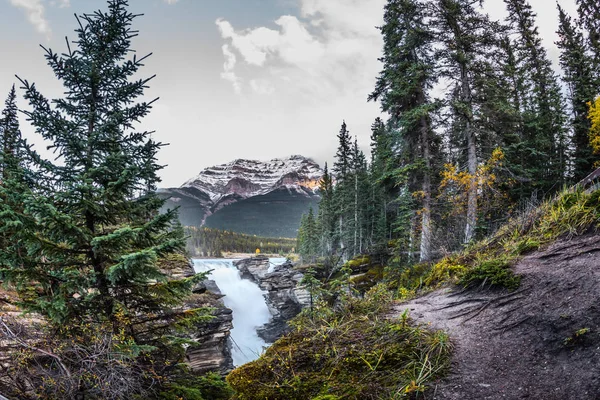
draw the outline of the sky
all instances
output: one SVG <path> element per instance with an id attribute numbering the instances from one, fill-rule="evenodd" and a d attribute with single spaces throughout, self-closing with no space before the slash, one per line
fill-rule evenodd
<path id="1" fill-rule="evenodd" d="M 240 158 L 266 160 L 297 154 L 312 158 L 319 163 L 331 162 L 337 146 L 336 135 L 344 119 L 364 151 L 368 152 L 371 123 L 380 115 L 379 104 L 366 102 L 381 68 L 378 59 L 381 55 L 382 39 L 376 27 L 382 25 L 384 0 L 130 0 L 131 11 L 145 14 L 134 22 L 140 34 L 132 43 L 138 55 L 153 53 L 141 73 L 149 76 L 157 74 L 146 94 L 148 98 L 161 97 L 140 128 L 156 131 L 154 139 L 170 144 L 161 150 L 158 161 L 166 167 L 161 171 L 162 187 L 179 186 L 205 168 Z M 66 50 L 65 37 L 75 39 L 76 22 L 74 15 L 107 8 L 103 0 L 0 0 L 0 99 L 17 81 L 15 74 L 36 84 L 39 90 L 50 98 L 60 97 L 63 91 L 60 83 L 46 64 L 40 44 L 59 52 Z M 541 35 L 558 72 L 557 25 L 557 13 L 554 0 L 529 0 L 536 11 Z M 505 12 L 503 0 L 486 0 L 486 10 L 494 20 L 504 18 Z M 23 118 L 21 124 L 25 137 L 44 155 L 45 145 Z M 557 0 L 566 11 L 575 16 L 575 0 Z M 20 98 L 18 107 L 28 110 L 28 105 Z"/>

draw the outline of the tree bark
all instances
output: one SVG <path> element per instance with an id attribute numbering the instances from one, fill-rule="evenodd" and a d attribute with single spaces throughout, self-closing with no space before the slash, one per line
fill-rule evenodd
<path id="1" fill-rule="evenodd" d="M 421 141 L 423 156 L 425 167 L 423 173 L 423 180 L 422 184 L 423 200 L 421 224 L 420 261 L 427 261 L 431 260 L 431 246 L 432 238 L 431 215 L 431 167 L 430 154 L 429 131 L 429 124 L 426 118 L 422 116 L 421 121 Z"/>

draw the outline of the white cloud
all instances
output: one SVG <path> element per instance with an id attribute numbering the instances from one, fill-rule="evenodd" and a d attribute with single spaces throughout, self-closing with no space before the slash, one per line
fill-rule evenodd
<path id="1" fill-rule="evenodd" d="M 29 22 L 33 25 L 38 32 L 43 34 L 47 37 L 49 37 L 51 33 L 51 30 L 48 22 L 45 17 L 45 8 L 43 2 L 40 0 L 10 0 L 10 3 L 14 6 L 23 9 Z"/>
<path id="2" fill-rule="evenodd" d="M 237 60 L 236 55 L 232 52 L 227 44 L 222 46 L 222 51 L 225 57 L 224 69 L 221 74 L 221 78 L 231 82 L 233 86 L 236 93 L 239 94 L 241 93 L 241 85 L 239 77 L 235 73 L 234 71 Z"/>
<path id="3" fill-rule="evenodd" d="M 227 20 L 220 19 L 215 22 L 232 55 L 224 53 L 226 60 L 222 78 L 231 81 L 237 93 L 244 93 L 240 98 L 241 105 L 251 117 L 243 120 L 257 132 L 261 132 L 262 142 L 275 146 L 280 140 L 280 154 L 299 152 L 311 155 L 322 162 L 330 158 L 335 151 L 335 136 L 343 119 L 347 120 L 352 133 L 358 135 L 362 147 L 368 149 L 371 122 L 380 114 L 379 105 L 365 101 L 372 90 L 381 67 L 379 59 L 383 45 L 381 35 L 376 27 L 383 24 L 383 6 L 387 0 L 297 0 L 300 12 L 298 16 L 284 15 L 276 19 L 273 26 L 264 26 L 247 29 L 235 27 Z M 237 63 L 231 64 L 226 61 L 237 55 Z M 283 140 L 284 137 L 303 138 L 297 141 Z M 322 145 L 315 147 L 317 141 Z"/>
<path id="4" fill-rule="evenodd" d="M 262 27 L 238 30 L 225 20 L 216 21 L 221 35 L 241 57 L 243 63 L 250 67 L 262 67 L 245 69 L 251 89 L 258 93 L 282 93 L 294 98 L 331 99 L 330 95 L 338 98 L 341 94 L 357 96 L 364 100 L 371 89 L 380 67 L 378 60 L 382 46 L 380 33 L 375 27 L 381 23 L 384 0 L 300 0 L 301 17 L 285 15 L 274 21 L 277 29 Z M 270 89 L 266 92 L 264 82 L 269 82 Z"/>
<path id="5" fill-rule="evenodd" d="M 172 5 L 178 2 L 180 0 L 164 0 L 167 4 Z"/>
<path id="6" fill-rule="evenodd" d="M 219 28 L 221 35 L 224 39 L 230 39 L 234 48 L 240 52 L 246 62 L 252 65 L 261 66 L 265 63 L 268 53 L 273 51 L 277 45 L 279 33 L 277 31 L 262 27 L 247 31 L 240 34 L 236 33 L 231 24 L 227 21 L 220 19 L 215 22 Z"/>
<path id="7" fill-rule="evenodd" d="M 275 88 L 269 83 L 269 81 L 262 79 L 252 79 L 249 83 L 252 90 L 256 93 L 260 95 L 270 95 L 274 93 L 275 92 Z"/>
<path id="8" fill-rule="evenodd" d="M 53 6 L 57 6 L 61 8 L 66 8 L 70 7 L 70 0 L 55 0 L 50 3 Z"/>

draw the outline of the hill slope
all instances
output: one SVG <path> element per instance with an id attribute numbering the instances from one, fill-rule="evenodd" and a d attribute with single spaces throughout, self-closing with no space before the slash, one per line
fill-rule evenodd
<path id="1" fill-rule="evenodd" d="M 415 321 L 448 332 L 455 345 L 452 373 L 434 389 L 436 400 L 465 399 L 600 399 L 600 268 L 600 235 L 589 234 L 571 240 L 561 239 L 545 249 L 526 256 L 514 266 L 514 272 L 521 276 L 521 284 L 518 290 L 512 292 L 495 290 L 458 291 L 454 289 L 444 289 L 395 307 L 399 316 L 406 310 Z"/>

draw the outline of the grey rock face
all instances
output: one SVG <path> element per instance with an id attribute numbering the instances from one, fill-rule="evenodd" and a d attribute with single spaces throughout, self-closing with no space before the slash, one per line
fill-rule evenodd
<path id="1" fill-rule="evenodd" d="M 216 308 L 212 315 L 216 318 L 206 323 L 201 324 L 198 329 L 191 338 L 198 343 L 198 346 L 188 347 L 186 354 L 186 359 L 191 369 L 199 373 L 216 372 L 225 375 L 233 369 L 233 363 L 229 341 L 230 332 L 233 327 L 232 320 L 232 311 L 223 305 L 222 301 L 219 296 L 207 293 L 201 296 L 208 296 L 212 307 Z"/>
<path id="2" fill-rule="evenodd" d="M 268 324 L 258 330 L 258 335 L 270 344 L 286 333 L 289 329 L 287 322 L 298 314 L 305 307 L 309 305 L 310 295 L 300 284 L 303 274 L 294 269 L 292 263 L 288 261 L 282 265 L 276 266 L 271 265 L 268 258 L 264 256 L 259 256 L 242 260 L 234 263 L 244 278 L 249 279 L 257 283 L 262 290 L 266 291 L 265 297 L 273 318 Z"/>
<path id="3" fill-rule="evenodd" d="M 198 344 L 187 348 L 186 355 L 186 360 L 191 369 L 199 373 L 216 372 L 225 375 L 233 369 L 233 360 L 231 354 L 229 335 L 233 328 L 232 319 L 232 311 L 223 304 L 222 295 L 214 281 L 206 280 L 199 284 L 193 289 L 194 293 L 186 302 L 185 307 L 190 309 L 204 307 L 214 308 L 212 314 L 214 318 L 208 322 L 198 324 L 197 329 L 190 338 Z M 178 275 L 185 277 L 195 273 L 191 264 L 189 264 L 189 270 L 181 271 Z"/>

